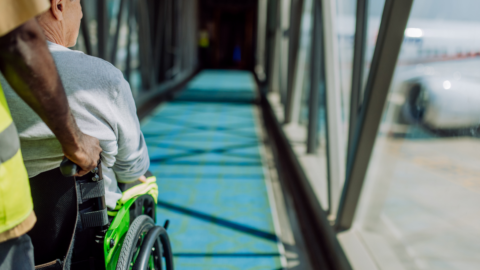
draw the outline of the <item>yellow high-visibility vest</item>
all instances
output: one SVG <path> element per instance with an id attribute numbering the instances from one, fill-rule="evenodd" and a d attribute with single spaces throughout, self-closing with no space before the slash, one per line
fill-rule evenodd
<path id="1" fill-rule="evenodd" d="M 24 165 L 22 155 L 20 149 L 20 143 L 16 128 L 11 117 L 3 91 L 0 84 L 0 233 L 7 231 L 15 227 L 24 221 L 33 212 L 33 204 L 30 189 L 28 175 Z"/>

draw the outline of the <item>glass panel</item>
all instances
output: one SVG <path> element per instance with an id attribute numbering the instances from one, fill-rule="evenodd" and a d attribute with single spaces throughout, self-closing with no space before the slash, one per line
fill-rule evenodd
<path id="1" fill-rule="evenodd" d="M 127 60 L 128 36 L 129 32 L 128 21 L 127 17 L 129 14 L 128 8 L 128 4 L 126 2 L 124 8 L 123 6 L 121 21 L 117 22 L 117 18 L 119 10 L 117 10 L 114 18 L 115 22 L 115 28 L 117 23 L 120 23 L 120 27 L 119 32 L 117 44 L 117 51 L 115 57 L 115 66 L 121 70 L 125 74 L 127 67 Z M 111 36 L 115 36 L 116 28 Z"/>
<path id="2" fill-rule="evenodd" d="M 344 140 L 337 143 L 343 143 L 338 151 L 343 151 L 342 156 L 346 158 L 348 146 L 348 142 L 350 103 L 352 84 L 352 73 L 354 56 L 356 15 L 356 4 L 357 0 L 336 0 L 337 9 L 336 20 L 336 33 L 338 45 L 339 69 L 338 74 L 340 78 L 340 83 L 339 87 L 341 100 L 341 131 L 343 133 L 338 135 Z M 330 216 L 335 216 L 338 209 L 338 205 L 344 182 L 344 177 L 341 173 L 338 177 L 330 177 L 329 194 L 331 194 L 330 200 L 337 200 L 332 203 L 332 208 L 330 212 Z M 333 166 L 330 166 L 329 170 L 333 170 Z"/>
<path id="3" fill-rule="evenodd" d="M 131 72 L 129 78 L 127 78 L 130 84 L 134 98 L 139 94 L 142 84 L 141 79 L 140 64 L 139 45 L 138 32 L 139 30 L 137 20 L 134 13 L 130 22 L 131 26 L 130 41 L 130 46 L 129 48 L 131 56 L 130 57 L 130 66 Z M 130 12 L 136 12 L 136 4 Z"/>
<path id="4" fill-rule="evenodd" d="M 317 148 L 315 154 L 307 154 L 307 131 L 309 118 L 311 74 L 311 54 L 313 38 L 313 27 L 314 21 L 313 17 L 314 1 L 310 0 L 305 0 L 303 8 L 303 12 L 301 26 L 301 32 L 298 56 L 296 87 L 296 91 L 300 91 L 300 107 L 298 119 L 298 126 L 296 140 L 297 144 L 294 148 L 301 153 L 299 158 L 302 163 L 315 193 L 320 203 L 325 210 L 329 208 L 328 197 L 327 174 L 325 143 L 325 133 L 326 129 L 325 122 L 324 86 L 319 89 L 320 93 L 318 102 L 320 115 L 318 120 L 317 135 Z M 319 76 L 317 73 L 312 76 Z"/>
<path id="5" fill-rule="evenodd" d="M 337 0 L 337 31 L 339 54 L 340 74 L 340 85 L 342 101 L 342 115 L 345 144 L 346 145 L 348 138 L 348 116 L 350 104 L 351 83 L 352 73 L 355 33 L 356 15 L 356 0 Z"/>
<path id="6" fill-rule="evenodd" d="M 479 1 L 469 0 L 456 1 L 416 0 L 411 13 L 383 119 L 377 138 L 354 228 L 370 251 L 380 269 L 480 269 L 480 217 L 479 213 L 480 197 L 480 57 L 480 36 L 475 33 L 480 32 Z"/>
<path id="7" fill-rule="evenodd" d="M 81 29 L 79 32 L 79 34 L 75 46 L 70 49 L 74 50 L 78 50 L 86 53 L 86 49 L 85 42 Z"/>
<path id="8" fill-rule="evenodd" d="M 97 29 L 97 11 L 96 2 L 91 0 L 82 0 L 83 19 L 81 20 L 85 20 L 87 21 L 86 25 L 87 25 L 89 35 L 92 48 L 92 55 L 96 55 L 98 54 L 98 50 Z M 83 51 L 86 53 L 86 50 Z"/>
<path id="9" fill-rule="evenodd" d="M 356 6 L 357 0 L 337 0 L 337 29 L 340 69 L 340 76 L 341 80 L 340 85 L 342 97 L 342 113 L 343 125 L 345 133 L 345 140 L 348 140 L 348 117 L 349 115 L 352 73 L 355 36 L 356 18 Z M 385 0 L 368 0 L 367 43 L 364 60 L 364 78 L 363 82 L 365 85 L 374 51 Z"/>

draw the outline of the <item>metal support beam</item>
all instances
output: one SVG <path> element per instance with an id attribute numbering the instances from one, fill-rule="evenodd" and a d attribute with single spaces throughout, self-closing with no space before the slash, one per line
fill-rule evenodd
<path id="1" fill-rule="evenodd" d="M 192 15 L 191 21 L 192 31 L 192 38 L 194 42 L 192 43 L 191 52 L 192 57 L 191 58 L 191 67 L 192 69 L 196 69 L 198 65 L 198 50 L 197 29 L 197 23 L 199 20 L 198 16 L 199 4 L 199 0 L 193 0 L 192 11 L 191 9 Z"/>
<path id="2" fill-rule="evenodd" d="M 363 87 L 363 81 L 365 61 L 366 46 L 368 26 L 368 0 L 357 0 L 356 24 L 354 46 L 354 52 L 351 87 L 350 102 L 350 109 L 347 157 L 351 157 L 352 145 L 358 116 L 360 107 L 362 89 Z"/>
<path id="3" fill-rule="evenodd" d="M 302 16 L 303 12 L 304 0 L 292 0 L 291 5 L 290 19 L 289 38 L 289 55 L 288 66 L 286 102 L 284 108 L 284 122 L 289 124 L 292 120 L 292 109 L 294 100 L 293 95 L 295 89 L 294 85 L 294 81 L 297 64 L 301 32 L 301 28 Z"/>
<path id="4" fill-rule="evenodd" d="M 152 41 L 151 32 L 152 34 L 151 26 L 152 26 L 151 22 L 148 2 L 144 0 L 139 0 L 141 1 L 137 1 L 137 11 L 135 14 L 137 18 L 138 30 L 139 55 L 140 61 L 140 69 L 142 81 L 142 87 L 145 91 L 153 88 L 155 84 L 154 75 L 154 67 L 152 61 Z"/>
<path id="5" fill-rule="evenodd" d="M 182 44 L 181 43 L 182 27 L 181 29 L 182 23 L 182 17 L 181 10 L 182 0 L 173 0 L 173 15 L 174 13 L 173 19 L 174 23 L 173 38 L 174 36 L 173 43 L 173 57 L 172 78 L 180 72 L 182 56 L 181 51 Z"/>
<path id="6" fill-rule="evenodd" d="M 317 152 L 318 136 L 318 127 L 320 95 L 320 92 L 324 92 L 325 82 L 323 51 L 324 41 L 323 43 L 322 8 L 320 0 L 314 0 L 313 9 L 313 28 L 311 42 L 311 51 L 310 78 L 309 105 L 307 136 L 307 153 L 311 154 Z"/>
<path id="7" fill-rule="evenodd" d="M 268 0 L 267 7 L 267 12 L 266 35 L 266 43 L 265 45 L 266 49 L 265 70 L 266 78 L 269 82 L 269 86 L 270 84 L 271 78 L 273 74 L 272 69 L 273 71 L 273 63 L 274 63 L 273 59 L 275 55 L 274 53 L 276 28 L 277 22 L 277 9 L 278 1 L 274 0 Z"/>
<path id="8" fill-rule="evenodd" d="M 302 107 L 302 98 L 304 89 L 304 85 L 308 85 L 305 79 L 306 74 L 310 74 L 307 70 L 311 62 L 310 58 L 311 48 L 311 42 L 307 44 L 303 35 L 311 35 L 311 29 L 313 26 L 313 0 L 304 0 L 300 29 L 300 36 L 298 37 L 300 41 L 297 59 L 295 65 L 294 77 L 293 79 L 291 100 L 288 101 L 291 107 L 290 112 L 290 123 L 298 124 L 300 120 L 300 115 Z M 308 32 L 305 32 L 304 26 L 308 28 Z M 306 39 L 310 41 L 310 38 Z"/>
<path id="9" fill-rule="evenodd" d="M 110 62 L 114 65 L 115 65 L 117 52 L 119 35 L 121 27 L 122 18 L 124 11 L 125 1 L 127 0 L 120 0 L 118 13 L 117 16 L 117 23 L 115 32 L 115 36 L 113 37 L 112 46 L 110 53 Z"/>
<path id="10" fill-rule="evenodd" d="M 349 158 L 347 168 L 347 175 L 341 199 L 336 221 L 336 225 L 337 232 L 351 228 L 372 152 L 376 138 L 383 111 L 394 72 L 404 35 L 404 31 L 407 24 L 413 0 L 386 0 L 380 26 L 379 32 L 365 91 L 365 96 L 361 112 L 359 116 L 356 130 L 352 146 L 352 154 Z"/>
<path id="11" fill-rule="evenodd" d="M 189 25 L 190 33 L 190 37 L 192 41 L 189 46 L 190 46 L 189 51 L 190 51 L 189 56 L 190 61 L 189 64 L 189 69 L 195 69 L 197 65 L 198 57 L 197 55 L 198 51 L 197 25 L 198 19 L 198 11 L 197 13 L 198 7 L 198 0 L 193 0 L 191 5 L 190 6 Z"/>
<path id="12" fill-rule="evenodd" d="M 256 55 L 255 72 L 259 81 L 263 83 L 266 77 L 265 70 L 266 49 L 267 29 L 267 16 L 268 0 L 258 0 L 257 17 L 257 30 Z"/>
<path id="13" fill-rule="evenodd" d="M 165 14 L 164 12 L 166 22 L 165 27 L 165 38 L 164 36 L 165 51 L 163 61 L 163 71 L 165 75 L 166 80 L 170 79 L 170 74 L 168 74 L 169 71 L 171 67 L 171 62 L 173 51 L 172 37 L 173 19 L 172 15 L 173 13 L 173 0 L 166 0 L 165 7 Z"/>
<path id="14" fill-rule="evenodd" d="M 97 39 L 98 57 L 107 60 L 107 44 L 109 35 L 108 28 L 108 17 L 106 4 L 106 0 L 96 0 L 97 4 Z"/>
<path id="15" fill-rule="evenodd" d="M 269 10 L 268 27 L 268 43 L 269 55 L 267 75 L 268 83 L 268 87 L 269 91 L 275 92 L 279 92 L 279 55 L 280 23 L 280 19 L 281 1 L 274 0 L 270 0 Z"/>
<path id="16" fill-rule="evenodd" d="M 291 4 L 292 0 L 281 0 L 280 15 L 280 25 L 279 52 L 279 59 L 280 57 L 279 66 L 279 87 L 282 104 L 285 106 L 287 102 L 288 76 L 289 64 L 289 48 L 290 26 L 290 14 Z"/>
<path id="17" fill-rule="evenodd" d="M 127 38 L 126 59 L 125 72 L 124 77 L 125 75 L 126 80 L 130 82 L 131 78 L 131 74 L 132 70 L 131 65 L 131 48 L 132 38 L 133 26 L 132 26 L 134 14 L 134 5 L 133 0 L 127 0 L 128 7 L 127 12 L 127 25 L 128 29 Z"/>
<path id="18" fill-rule="evenodd" d="M 159 41 L 160 43 L 157 49 L 159 53 L 158 74 L 159 72 L 159 82 L 162 82 L 166 80 L 166 60 L 168 56 L 168 51 L 169 47 L 166 41 L 167 34 L 169 21 L 168 20 L 168 16 L 169 12 L 168 10 L 169 0 L 161 0 L 161 11 L 159 15 L 162 21 L 161 25 L 162 33 Z"/>
<path id="19" fill-rule="evenodd" d="M 326 110 L 327 142 L 327 153 L 329 204 L 329 214 L 335 216 L 340 198 L 341 191 L 341 187 L 344 181 L 345 169 L 345 155 L 346 149 L 345 144 L 342 113 L 342 107 L 340 81 L 340 68 L 338 47 L 338 39 L 336 23 L 337 23 L 336 14 L 336 0 L 322 0 L 323 15 L 324 43 L 326 90 Z"/>
<path id="20" fill-rule="evenodd" d="M 178 39 L 179 41 L 179 50 L 180 50 L 179 54 L 180 58 L 179 63 L 179 72 L 186 70 L 188 65 L 188 46 L 193 42 L 189 39 L 188 14 L 188 1 L 182 0 L 176 0 L 179 1 L 179 11 L 180 17 L 179 32 L 180 34 Z"/>
<path id="21" fill-rule="evenodd" d="M 155 14 L 154 19 L 156 25 L 155 30 L 156 34 L 155 35 L 154 47 L 153 51 L 154 55 L 154 70 L 155 84 L 160 83 L 163 79 L 164 75 L 161 71 L 161 65 L 164 53 L 165 53 L 163 40 L 165 29 L 166 20 L 164 15 L 165 11 L 165 0 L 157 2 L 157 6 L 158 8 Z"/>

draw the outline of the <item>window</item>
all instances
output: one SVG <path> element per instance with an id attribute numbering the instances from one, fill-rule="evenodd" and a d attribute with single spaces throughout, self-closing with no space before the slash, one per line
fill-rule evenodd
<path id="1" fill-rule="evenodd" d="M 480 17 L 474 12 L 480 8 L 480 2 L 471 0 L 450 1 L 415 0 L 405 34 L 401 51 L 369 167 L 354 227 L 373 256 L 380 269 L 479 269 L 480 231 L 479 207 L 480 203 L 480 57 L 480 36 L 476 34 L 480 31 Z"/>

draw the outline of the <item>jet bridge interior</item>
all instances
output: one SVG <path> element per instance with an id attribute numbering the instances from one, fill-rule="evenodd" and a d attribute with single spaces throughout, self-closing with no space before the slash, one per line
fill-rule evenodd
<path id="1" fill-rule="evenodd" d="M 474 0 L 155 0 L 82 0 L 83 14 L 80 36 L 75 49 L 108 61 L 122 71 L 132 90 L 151 160 L 151 170 L 157 179 L 160 190 L 157 207 L 158 222 L 170 221 L 169 232 L 176 269 L 313 269 L 389 269 L 479 269 L 480 237 L 478 207 L 480 203 L 479 135 L 480 113 L 480 37 L 479 2 Z"/>

